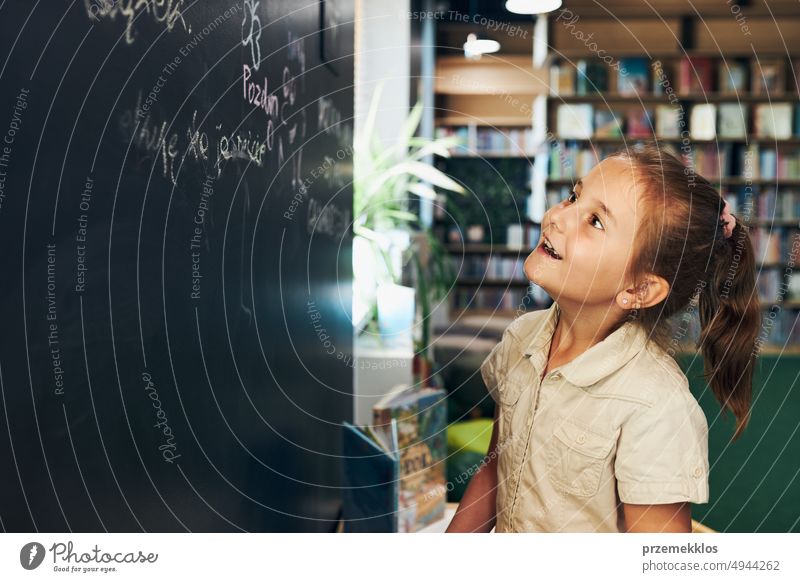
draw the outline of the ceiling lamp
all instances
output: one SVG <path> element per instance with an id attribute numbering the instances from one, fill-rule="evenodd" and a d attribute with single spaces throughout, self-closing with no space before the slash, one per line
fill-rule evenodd
<path id="1" fill-rule="evenodd" d="M 543 14 L 558 9 L 562 4 L 562 0 L 507 0 L 505 4 L 505 8 L 512 13 L 523 14 Z"/>
<path id="2" fill-rule="evenodd" d="M 487 38 L 478 38 L 475 33 L 470 33 L 466 41 L 463 46 L 465 55 L 468 58 L 480 58 L 480 55 L 488 53 L 493 53 L 499 51 L 500 45 L 498 41 Z"/>

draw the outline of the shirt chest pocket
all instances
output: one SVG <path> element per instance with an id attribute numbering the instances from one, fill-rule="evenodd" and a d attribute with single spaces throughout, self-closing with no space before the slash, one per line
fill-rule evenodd
<path id="1" fill-rule="evenodd" d="M 612 450 L 615 446 L 620 429 L 612 434 L 605 435 L 587 428 L 568 419 L 557 418 L 552 437 L 545 446 L 546 466 L 549 480 L 556 488 L 565 493 L 587 497 L 595 495 L 599 489 L 602 476 Z"/>
<path id="2" fill-rule="evenodd" d="M 515 378 L 510 378 L 499 385 L 499 401 L 500 435 L 504 440 L 512 434 L 512 421 L 516 413 L 521 413 L 517 409 L 518 403 L 522 395 L 528 387 L 523 381 Z"/>

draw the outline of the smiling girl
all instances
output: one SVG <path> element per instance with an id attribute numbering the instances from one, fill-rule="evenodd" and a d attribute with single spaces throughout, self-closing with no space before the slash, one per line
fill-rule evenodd
<path id="1" fill-rule="evenodd" d="M 527 279 L 542 287 L 555 300 L 549 308 L 517 317 L 481 366 L 482 377 L 497 406 L 488 459 L 475 473 L 447 531 L 551 532 L 691 532 L 690 503 L 708 502 L 708 426 L 704 413 L 690 391 L 687 378 L 672 356 L 684 333 L 672 324 L 698 307 L 701 329 L 698 347 L 703 356 L 705 377 L 723 412 L 730 410 L 736 418 L 735 441 L 747 425 L 761 313 L 756 285 L 754 255 L 747 228 L 734 218 L 717 189 L 671 154 L 651 144 L 610 155 L 579 180 L 569 196 L 543 216 L 541 241 L 525 261 Z"/>

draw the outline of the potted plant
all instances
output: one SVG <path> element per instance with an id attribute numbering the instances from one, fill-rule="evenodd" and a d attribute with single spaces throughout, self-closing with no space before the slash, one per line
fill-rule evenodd
<path id="1" fill-rule="evenodd" d="M 373 130 L 382 88 L 380 84 L 376 89 L 363 127 L 354 140 L 354 247 L 355 295 L 362 304 L 370 304 L 367 329 L 378 332 L 377 287 L 382 284 L 402 284 L 405 269 L 410 263 L 420 310 L 421 331 L 414 340 L 415 358 L 421 358 L 424 365 L 430 365 L 429 351 L 431 303 L 444 298 L 455 280 L 455 274 L 447 254 L 430 229 L 421 223 L 417 214 L 411 211 L 413 203 L 421 199 L 436 200 L 436 188 L 464 195 L 464 188 L 445 174 L 422 160 L 432 154 L 449 157 L 449 148 L 459 144 L 459 138 L 454 136 L 436 139 L 415 136 L 423 110 L 422 101 L 417 102 L 410 112 L 396 140 L 386 147 L 382 144 Z"/>

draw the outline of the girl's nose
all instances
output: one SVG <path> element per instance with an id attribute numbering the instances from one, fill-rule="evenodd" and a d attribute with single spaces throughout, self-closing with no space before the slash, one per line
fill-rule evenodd
<path id="1" fill-rule="evenodd" d="M 558 205 L 554 206 L 547 212 L 548 218 L 547 223 L 550 229 L 554 229 L 563 232 L 565 224 L 567 208 L 566 201 L 562 201 Z"/>

